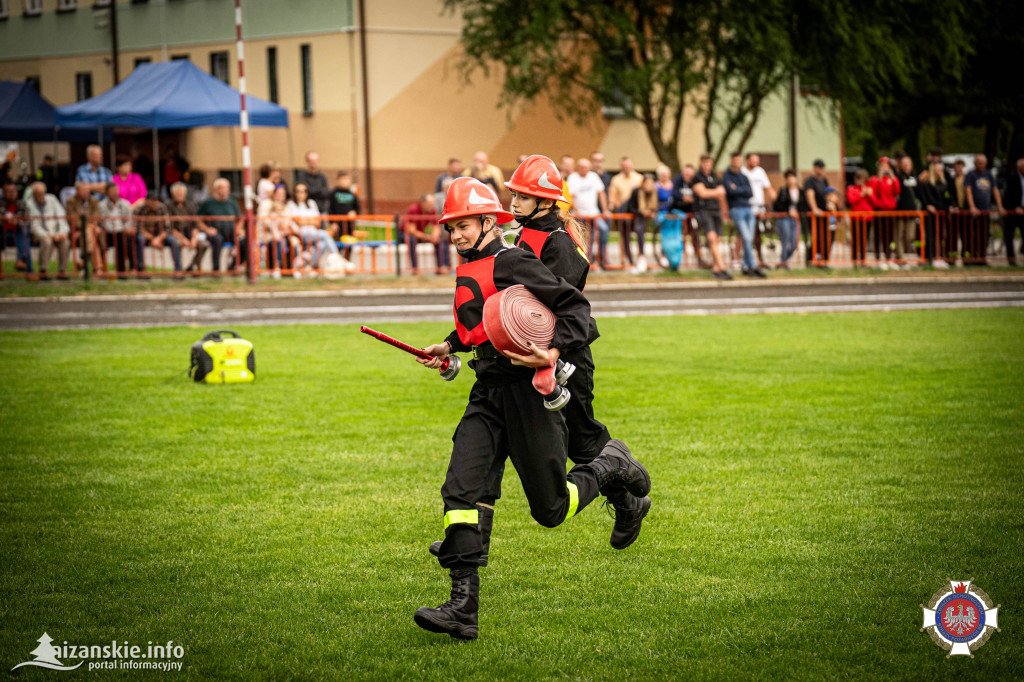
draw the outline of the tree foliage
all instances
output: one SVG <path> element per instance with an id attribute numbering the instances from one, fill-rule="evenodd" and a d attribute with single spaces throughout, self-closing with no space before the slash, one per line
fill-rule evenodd
<path id="1" fill-rule="evenodd" d="M 625 115 L 642 121 L 657 156 L 667 163 L 678 158 L 678 140 L 687 94 L 702 82 L 699 51 L 694 50 L 702 21 L 694 4 L 684 11 L 670 3 L 654 0 L 625 1 L 621 0 L 446 0 L 446 7 L 463 11 L 464 23 L 462 39 L 469 69 L 481 68 L 487 75 L 495 65 L 503 69 L 505 104 L 533 100 L 543 92 L 558 92 L 555 108 L 558 116 L 583 124 L 599 112 L 602 105 L 620 107 Z"/>
<path id="2" fill-rule="evenodd" d="M 841 104 L 845 122 L 863 138 L 889 143 L 937 116 L 967 108 L 989 121 L 1020 117 L 1021 88 L 1004 83 L 995 101 L 991 96 L 998 69 L 981 61 L 981 55 L 1001 55 L 1011 69 L 1013 54 L 986 41 L 992 31 L 1020 54 L 1021 32 L 1013 22 L 1000 22 L 1000 16 L 1014 14 L 1012 0 L 905 0 L 899 4 L 880 0 L 840 3 L 811 0 L 719 0 L 713 4 L 685 0 L 445 0 L 449 11 L 462 11 L 466 73 L 496 69 L 504 79 L 503 102 L 510 105 L 556 92 L 555 110 L 560 117 L 583 124 L 599 114 L 601 105 L 621 107 L 623 114 L 642 122 L 658 159 L 674 170 L 678 168 L 678 139 L 687 103 L 703 118 L 704 149 L 718 160 L 729 147 L 744 148 L 757 124 L 766 100 L 797 75 L 804 87 Z"/>
<path id="3" fill-rule="evenodd" d="M 704 118 L 704 150 L 712 156 L 717 164 L 729 146 L 744 149 L 760 118 L 764 101 L 789 80 L 795 68 L 797 56 L 786 27 L 788 2 L 781 0 L 728 0 L 705 7 L 706 30 L 703 39 L 704 86 L 690 94 L 695 108 Z"/>

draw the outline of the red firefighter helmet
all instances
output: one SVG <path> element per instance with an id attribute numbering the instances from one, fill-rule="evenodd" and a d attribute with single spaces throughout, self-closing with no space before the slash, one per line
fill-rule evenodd
<path id="1" fill-rule="evenodd" d="M 559 201 L 564 200 L 563 193 L 563 183 L 559 172 L 554 162 L 548 157 L 541 155 L 532 155 L 523 161 L 504 185 L 510 189 L 531 196 Z"/>
<path id="2" fill-rule="evenodd" d="M 503 224 L 512 221 L 514 216 L 510 212 L 503 210 L 502 206 L 494 192 L 489 186 L 474 178 L 468 177 L 461 177 L 454 180 L 449 186 L 443 208 L 443 213 L 438 222 L 443 224 L 460 217 L 490 214 L 497 214 L 497 224 Z"/>

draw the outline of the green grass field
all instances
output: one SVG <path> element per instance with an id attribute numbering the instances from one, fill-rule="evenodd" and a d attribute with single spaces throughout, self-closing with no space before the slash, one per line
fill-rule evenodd
<path id="1" fill-rule="evenodd" d="M 595 347 L 598 415 L 652 470 L 654 507 L 635 546 L 618 553 L 607 545 L 612 521 L 596 503 L 557 530 L 533 523 L 517 479 L 510 471 L 496 517 L 490 567 L 482 571 L 481 639 L 465 644 L 419 630 L 412 621 L 414 608 L 446 600 L 447 577 L 425 550 L 441 533 L 440 486 L 471 378 L 468 368 L 452 385 L 351 326 L 238 328 L 256 346 L 258 382 L 234 387 L 192 385 L 183 373 L 197 328 L 0 334 L 0 567 L 0 671 L 27 660 L 44 630 L 59 644 L 164 643 L 183 645 L 183 677 L 253 679 L 881 679 L 1019 679 L 1023 649 L 1019 615 L 1024 605 L 1024 310 L 606 320 Z M 920 606 L 949 578 L 972 578 L 1001 606 L 1001 628 L 975 656 L 950 659 L 922 631 Z M 390 324 L 382 329 L 415 344 L 433 343 L 449 330 L 442 324 Z M 19 668 L 9 676 L 41 680 L 43 671 Z"/>

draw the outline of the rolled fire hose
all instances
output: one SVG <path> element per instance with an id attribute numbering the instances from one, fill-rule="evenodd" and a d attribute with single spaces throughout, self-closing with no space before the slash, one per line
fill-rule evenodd
<path id="1" fill-rule="evenodd" d="M 490 296 L 485 302 L 483 314 L 483 325 L 488 338 L 497 350 L 502 352 L 509 351 L 522 355 L 532 354 L 528 346 L 532 343 L 541 350 L 547 350 L 554 335 L 556 316 L 522 285 L 515 285 Z M 555 411 L 563 408 L 570 398 L 569 390 L 560 384 L 559 378 L 567 379 L 575 368 L 567 363 L 560 363 L 558 378 L 555 366 L 537 368 L 532 383 L 535 389 L 545 398 L 544 405 L 548 410 Z"/>

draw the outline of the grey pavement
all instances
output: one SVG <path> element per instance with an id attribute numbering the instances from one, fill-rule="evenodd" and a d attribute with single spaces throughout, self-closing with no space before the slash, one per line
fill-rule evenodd
<path id="1" fill-rule="evenodd" d="M 450 289 L 357 289 L 327 292 L 216 293 L 199 294 L 0 299 L 0 330 L 157 327 L 182 325 L 199 327 L 283 324 L 370 324 L 386 322 L 449 321 L 453 296 Z M 604 284 L 586 288 L 596 318 L 693 315 L 772 313 L 805 313 L 964 308 L 1024 307 L 1024 278 L 988 276 L 975 279 L 955 278 L 851 279 L 791 280 L 735 283 L 679 282 L 628 284 Z"/>

